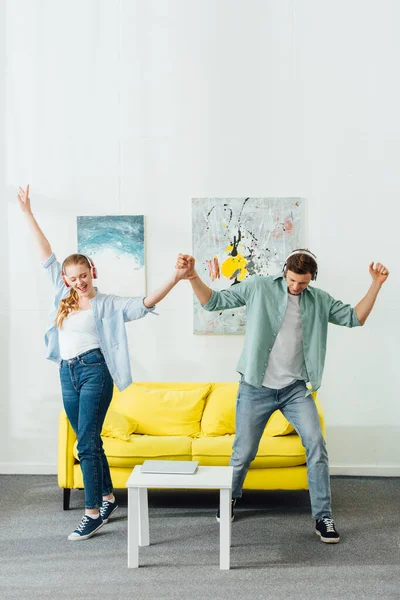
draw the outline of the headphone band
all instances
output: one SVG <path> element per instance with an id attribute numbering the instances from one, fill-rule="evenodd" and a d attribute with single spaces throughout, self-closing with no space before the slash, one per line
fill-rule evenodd
<path id="1" fill-rule="evenodd" d="M 317 258 L 314 254 L 307 250 L 295 250 L 286 258 L 285 263 L 286 263 L 289 258 L 295 255 L 300 254 L 304 254 L 312 258 L 317 264 Z"/>
<path id="2" fill-rule="evenodd" d="M 306 255 L 310 257 L 315 261 L 316 265 L 316 271 L 312 278 L 313 282 L 317 279 L 318 269 L 317 257 L 314 254 L 307 250 L 303 250 L 299 249 L 292 252 L 286 259 L 283 267 L 283 271 L 286 275 L 287 263 L 288 259 L 293 256 L 295 255 L 302 254 Z"/>
<path id="3" fill-rule="evenodd" d="M 93 279 L 97 279 L 97 270 L 94 263 L 92 259 L 86 255 L 81 253 L 76 253 L 80 256 L 84 257 L 88 263 L 89 265 L 90 272 Z M 70 285 L 67 280 L 64 268 L 65 261 L 66 259 L 62 262 L 61 275 L 65 285 L 70 288 Z"/>
<path id="4" fill-rule="evenodd" d="M 81 253 L 76 253 L 80 256 L 84 257 L 87 261 L 89 265 L 90 269 L 96 268 L 95 267 L 93 260 L 90 257 L 86 255 Z M 65 259 L 62 264 L 62 271 L 65 272 L 64 265 L 66 259 Z"/>

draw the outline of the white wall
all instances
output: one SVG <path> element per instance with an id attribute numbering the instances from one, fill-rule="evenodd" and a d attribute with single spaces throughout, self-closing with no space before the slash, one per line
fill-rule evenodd
<path id="1" fill-rule="evenodd" d="M 4 472 L 56 472 L 57 418 L 61 405 L 57 367 L 44 359 L 43 332 L 52 296 L 14 198 L 18 184 L 31 183 L 34 212 L 60 258 L 76 248 L 75 218 L 79 214 L 146 214 L 147 229 L 148 290 L 153 288 L 169 275 L 178 251 L 191 251 L 191 198 L 211 196 L 303 196 L 308 200 L 308 245 L 320 258 L 319 285 L 343 300 L 356 303 L 369 287 L 368 262 L 374 260 L 386 261 L 393 272 L 366 327 L 353 330 L 331 328 L 326 372 L 320 394 L 326 413 L 332 473 L 400 474 L 399 442 L 400 416 L 396 382 L 399 330 L 396 311 L 400 288 L 395 255 L 400 185 L 399 169 L 400 99 L 397 73 L 400 56 L 400 42 L 394 27 L 400 16 L 400 7 L 395 0 L 351 1 L 291 0 L 71 0 L 15 0 L 6 2 L 6 109 L 8 244 L 1 235 L 2 255 L 9 258 L 1 308 L 3 404 L 4 419 L 0 441 L 0 470 Z M 159 306 L 161 316 L 136 322 L 129 329 L 133 373 L 136 380 L 236 380 L 235 367 L 244 338 L 192 336 L 192 295 L 185 281 Z"/>
<path id="2" fill-rule="evenodd" d="M 6 147 L 4 143 L 0 145 L 0 196 L 2 200 L 0 202 L 0 255 L 2 259 L 0 262 L 0 280 L 2 283 L 2 293 L 0 295 L 0 377 L 3 392 L 0 404 L 0 444 L 0 464 L 5 454 L 4 449 L 8 441 L 8 424 L 9 420 L 8 415 L 9 408 L 8 401 L 8 322 L 9 316 L 7 286 L 8 280 L 8 248 L 7 225 L 7 211 L 5 177 L 5 161 Z M 6 63 L 5 46 L 4 42 L 0 46 L 0 113 L 2 118 L 0 120 L 0 139 L 5 141 L 5 67 Z M 0 39 L 5 41 L 5 5 L 0 3 Z M 5 443 L 3 447 L 3 439 Z"/>

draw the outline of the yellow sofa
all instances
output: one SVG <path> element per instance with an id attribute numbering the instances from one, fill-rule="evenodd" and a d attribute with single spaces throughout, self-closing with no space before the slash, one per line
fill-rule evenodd
<path id="1" fill-rule="evenodd" d="M 112 401 L 103 426 L 102 437 L 104 448 L 109 464 L 114 487 L 123 489 L 134 466 L 143 463 L 145 459 L 197 460 L 200 465 L 229 465 L 235 429 L 235 408 L 238 383 L 186 383 L 145 382 L 132 384 L 122 393 L 115 388 Z M 280 411 L 276 411 L 267 424 L 261 440 L 257 456 L 251 465 L 244 483 L 244 489 L 263 490 L 287 490 L 308 489 L 305 451 L 297 434 Z M 64 491 L 64 510 L 68 509 L 71 489 L 84 487 L 78 456 L 76 436 L 63 410 L 59 420 L 58 483 Z M 325 436 L 324 418 L 319 401 L 313 393 L 319 414 L 322 430 Z"/>

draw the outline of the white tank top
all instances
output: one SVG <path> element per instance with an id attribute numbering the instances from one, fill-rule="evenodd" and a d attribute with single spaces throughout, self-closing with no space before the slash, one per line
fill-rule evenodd
<path id="1" fill-rule="evenodd" d="M 60 355 L 63 360 L 68 360 L 90 350 L 101 347 L 96 327 L 92 308 L 87 310 L 81 310 L 71 313 L 64 320 L 62 326 L 59 330 L 59 339 Z"/>
<path id="2" fill-rule="evenodd" d="M 288 294 L 288 300 L 287 309 L 279 332 L 273 345 L 263 382 L 263 386 L 273 389 L 281 389 L 293 383 L 294 381 L 304 379 L 303 373 L 304 359 L 302 340 L 302 329 L 300 307 L 300 296 Z"/>

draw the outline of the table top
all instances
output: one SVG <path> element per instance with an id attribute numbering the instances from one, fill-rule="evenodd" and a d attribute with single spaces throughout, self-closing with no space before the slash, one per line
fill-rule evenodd
<path id="1" fill-rule="evenodd" d="M 232 486 L 232 480 L 233 468 L 229 466 L 199 466 L 194 474 L 190 475 L 186 474 L 141 474 L 141 464 L 134 467 L 125 487 L 168 489 L 168 488 L 185 489 L 189 488 L 204 489 L 230 489 Z"/>

